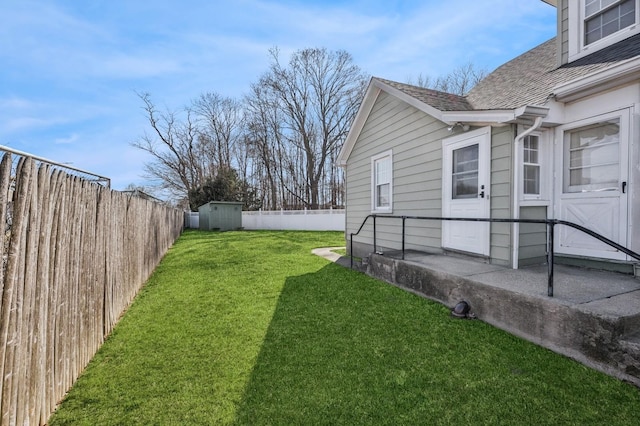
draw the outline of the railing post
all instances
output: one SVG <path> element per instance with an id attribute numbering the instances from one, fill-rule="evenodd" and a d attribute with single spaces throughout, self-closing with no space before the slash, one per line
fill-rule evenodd
<path id="1" fill-rule="evenodd" d="M 349 251 L 350 259 L 350 269 L 353 269 L 353 233 L 351 233 L 350 236 L 350 253 Z"/>
<path id="2" fill-rule="evenodd" d="M 377 253 L 376 234 L 376 215 L 373 215 L 373 248 L 374 248 L 373 252 L 376 253 Z"/>
<path id="3" fill-rule="evenodd" d="M 548 232 L 548 249 L 547 253 L 548 273 L 548 296 L 553 297 L 554 270 L 554 225 L 555 225 L 554 221 L 547 222 Z"/>
<path id="4" fill-rule="evenodd" d="M 402 216 L 402 260 L 406 259 L 405 258 L 405 226 L 406 216 Z"/>

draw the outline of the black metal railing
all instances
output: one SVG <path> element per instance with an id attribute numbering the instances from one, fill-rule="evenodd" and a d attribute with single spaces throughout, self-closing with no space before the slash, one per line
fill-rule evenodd
<path id="1" fill-rule="evenodd" d="M 548 285 L 547 293 L 549 297 L 553 297 L 554 263 L 554 225 L 562 225 L 571 227 L 587 234 L 633 258 L 640 261 L 640 254 L 633 251 L 583 226 L 567 221 L 555 219 L 504 219 L 482 218 L 453 218 L 443 217 L 409 216 L 382 215 L 370 214 L 364 219 L 357 232 L 350 234 L 350 248 L 351 268 L 353 268 L 353 237 L 359 234 L 369 219 L 373 217 L 373 251 L 377 253 L 376 228 L 376 218 L 393 219 L 402 219 L 402 261 L 405 257 L 405 241 L 406 219 L 418 220 L 451 221 L 487 222 L 496 223 L 516 223 L 545 224 L 547 228 L 547 251 L 546 249 L 547 263 Z"/>

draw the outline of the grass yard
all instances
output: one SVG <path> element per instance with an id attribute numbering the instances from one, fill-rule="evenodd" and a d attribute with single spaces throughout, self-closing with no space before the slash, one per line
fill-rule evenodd
<path id="1" fill-rule="evenodd" d="M 172 247 L 137 298 L 51 419 L 49 425 L 352 425 L 481 424 L 528 425 L 628 425 L 640 423 L 640 390 L 480 322 L 451 319 L 445 307 L 310 254 L 312 248 L 343 245 L 341 232 L 215 232 L 187 231 Z"/>

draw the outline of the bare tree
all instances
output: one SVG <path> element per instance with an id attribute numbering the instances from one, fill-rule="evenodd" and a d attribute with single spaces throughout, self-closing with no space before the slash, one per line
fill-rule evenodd
<path id="1" fill-rule="evenodd" d="M 192 103 L 192 109 L 202 121 L 203 126 L 200 130 L 202 138 L 207 138 L 214 149 L 216 157 L 216 163 L 218 167 L 230 167 L 234 166 L 232 156 L 235 146 L 242 137 L 244 122 L 242 105 L 237 101 L 231 98 L 223 97 L 216 93 L 209 92 L 202 95 Z"/>
<path id="2" fill-rule="evenodd" d="M 209 141 L 200 137 L 191 109 L 184 110 L 185 119 L 181 119 L 177 113 L 169 111 L 159 112 L 148 93 L 137 94 L 143 102 L 143 108 L 151 128 L 151 133 L 145 132 L 143 136 L 131 144 L 151 155 L 152 160 L 145 164 L 146 177 L 152 180 L 160 190 L 168 192 L 169 196 L 175 200 L 185 200 L 189 191 L 199 185 L 205 176 L 209 175 L 212 168 Z"/>
<path id="3" fill-rule="evenodd" d="M 478 69 L 471 63 L 467 63 L 456 68 L 446 75 L 433 78 L 419 74 L 415 81 L 411 78 L 408 79 L 408 84 L 412 84 L 417 86 L 441 91 L 462 96 L 467 94 L 477 83 L 485 77 L 488 73 L 485 69 Z"/>
<path id="4" fill-rule="evenodd" d="M 254 162 L 254 180 L 263 196 L 264 205 L 273 210 L 277 209 L 282 198 L 279 191 L 280 186 L 278 177 L 282 159 L 282 138 L 280 126 L 279 111 L 275 106 L 275 102 L 271 93 L 259 84 L 252 84 L 250 93 L 245 99 L 245 105 L 247 116 L 246 138 L 245 140 L 246 152 L 250 154 Z"/>
<path id="5" fill-rule="evenodd" d="M 220 171 L 232 169 L 237 172 L 240 180 L 251 185 L 247 190 L 258 191 L 263 205 L 272 208 L 317 208 L 328 205 L 339 205 L 343 198 L 343 172 L 335 168 L 335 162 L 365 90 L 368 77 L 354 64 L 350 55 L 344 51 L 333 52 L 318 48 L 302 50 L 294 53 L 287 64 L 281 64 L 277 48 L 270 51 L 271 63 L 268 70 L 251 88 L 243 103 L 212 93 L 204 93 L 180 113 L 158 111 L 149 94 L 139 94 L 151 129 L 132 145 L 149 153 L 153 160 L 144 165 L 147 177 L 152 179 L 174 199 L 186 200 L 187 195 L 207 181 L 212 181 Z"/>
<path id="6" fill-rule="evenodd" d="M 266 91 L 272 106 L 278 110 L 282 121 L 278 133 L 286 144 L 280 146 L 285 168 L 280 170 L 281 183 L 293 197 L 312 209 L 318 208 L 321 196 L 321 179 L 327 175 L 326 168 L 333 166 L 330 162 L 332 154 L 340 149 L 352 121 L 355 115 L 368 78 L 353 62 L 351 55 L 344 51 L 331 52 L 324 49 L 315 48 L 298 51 L 291 56 L 289 63 L 285 65 L 280 62 L 278 49 L 270 50 L 272 60 L 269 71 L 263 75 L 258 84 Z M 287 172 L 286 179 L 283 172 Z"/>
<path id="7" fill-rule="evenodd" d="M 244 122 L 242 105 L 237 101 L 212 93 L 205 93 L 195 100 L 179 114 L 171 111 L 163 112 L 158 111 L 149 94 L 145 93 L 139 95 L 151 129 L 131 145 L 149 153 L 153 159 L 145 165 L 146 177 L 155 182 L 157 188 L 166 192 L 175 201 L 186 202 L 189 193 L 203 184 L 205 180 L 214 178 L 220 170 L 241 169 L 241 179 L 245 179 L 246 168 L 241 168 L 246 162 L 243 150 L 237 146 L 244 135 Z"/>

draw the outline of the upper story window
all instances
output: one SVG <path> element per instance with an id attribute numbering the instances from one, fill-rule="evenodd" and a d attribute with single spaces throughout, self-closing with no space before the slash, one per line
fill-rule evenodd
<path id="1" fill-rule="evenodd" d="M 373 157 L 371 161 L 372 167 L 372 211 L 377 212 L 391 212 L 393 203 L 392 198 L 392 184 L 393 170 L 392 151 L 387 151 Z"/>
<path id="2" fill-rule="evenodd" d="M 584 44 L 587 45 L 613 34 L 636 23 L 635 0 L 586 0 L 585 4 L 584 39 Z"/>
<path id="3" fill-rule="evenodd" d="M 640 0 L 580 0 L 568 2 L 569 8 L 566 18 L 568 29 L 568 60 L 572 61 L 632 36 L 640 32 Z"/>

